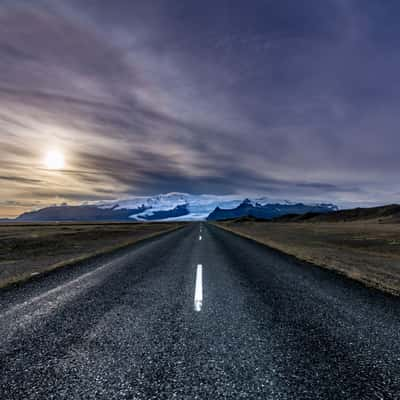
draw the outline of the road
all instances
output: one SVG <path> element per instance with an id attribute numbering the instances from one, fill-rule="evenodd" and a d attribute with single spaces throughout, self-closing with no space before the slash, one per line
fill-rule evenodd
<path id="1" fill-rule="evenodd" d="M 63 269 L 20 286 L 0 292 L 0 399 L 314 399 L 400 399 L 400 301 L 325 270 L 303 264 L 268 248 L 210 225 L 194 223 L 175 231 L 79 266 Z M 194 304 L 195 292 L 199 263 L 202 267 L 201 303 Z"/>

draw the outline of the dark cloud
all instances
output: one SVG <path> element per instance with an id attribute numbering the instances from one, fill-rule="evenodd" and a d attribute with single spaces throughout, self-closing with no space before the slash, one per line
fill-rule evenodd
<path id="1" fill-rule="evenodd" d="M 38 0 L 34 6 L 28 1 L 0 3 L 0 175 L 7 184 L 0 189 L 0 200 L 27 196 L 50 202 L 59 199 L 74 201 L 173 191 L 278 195 L 294 199 L 309 197 L 344 203 L 382 201 L 394 202 L 400 190 L 397 175 L 400 164 L 397 149 L 400 144 L 398 113 L 400 98 L 400 82 L 397 78 L 400 61 L 398 46 L 400 6 L 394 1 L 356 0 L 256 1 L 249 3 L 233 0 L 180 2 L 173 0 L 100 2 L 95 0 L 63 2 L 48 0 Z M 61 173 L 52 173 L 43 168 L 42 160 L 47 148 L 61 148 L 65 154 L 68 168 Z"/>
<path id="2" fill-rule="evenodd" d="M 11 176 L 0 176 L 0 181 L 9 181 L 20 184 L 37 185 L 44 183 L 43 181 L 36 179 L 32 179 L 19 176 L 15 176 L 9 175 Z"/>

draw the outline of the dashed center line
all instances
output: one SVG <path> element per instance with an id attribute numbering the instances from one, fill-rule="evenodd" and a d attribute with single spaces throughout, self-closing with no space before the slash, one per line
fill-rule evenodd
<path id="1" fill-rule="evenodd" d="M 200 242 L 202 240 L 202 236 L 200 234 L 199 238 Z"/>
<path id="2" fill-rule="evenodd" d="M 203 301 L 202 272 L 203 267 L 201 263 L 197 265 L 196 278 L 195 288 L 194 301 L 194 310 L 197 312 L 201 311 Z"/>

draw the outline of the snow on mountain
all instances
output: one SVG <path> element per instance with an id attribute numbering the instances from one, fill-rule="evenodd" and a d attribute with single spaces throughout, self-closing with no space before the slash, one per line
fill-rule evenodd
<path id="1" fill-rule="evenodd" d="M 152 208 L 158 210 L 166 210 L 174 208 L 178 205 L 182 205 L 187 204 L 187 198 L 185 194 L 181 193 L 170 193 L 166 194 L 162 194 L 148 197 L 144 196 L 131 197 L 131 198 L 113 201 L 101 202 L 93 203 L 97 206 L 103 208 L 128 209 L 136 209 L 142 207 L 148 208 Z"/>
<path id="2" fill-rule="evenodd" d="M 207 218 L 207 220 L 220 220 L 244 217 L 252 217 L 260 219 L 271 219 L 290 214 L 322 213 L 327 213 L 336 210 L 336 206 L 329 204 L 314 205 L 299 203 L 288 204 L 280 203 L 272 203 L 261 205 L 257 202 L 252 201 L 246 198 L 238 207 L 228 209 L 216 208 Z"/>
<path id="3" fill-rule="evenodd" d="M 152 196 L 139 196 L 113 201 L 89 202 L 79 205 L 69 205 L 65 203 L 23 213 L 16 219 L 24 221 L 134 221 L 203 220 L 222 217 L 242 215 L 254 215 L 260 217 L 271 218 L 275 216 L 291 213 L 302 213 L 310 211 L 319 212 L 325 212 L 334 211 L 338 209 L 335 205 L 331 204 L 303 202 L 292 202 L 264 197 L 247 198 L 243 196 L 233 195 L 212 195 L 208 194 L 200 195 L 174 192 Z"/>
<path id="4" fill-rule="evenodd" d="M 172 192 L 165 194 L 161 194 L 153 196 L 139 196 L 115 201 L 97 202 L 94 204 L 98 207 L 106 209 L 112 208 L 116 210 L 130 209 L 134 210 L 143 209 L 141 213 L 136 213 L 130 217 L 137 220 L 154 220 L 159 216 L 163 216 L 162 220 L 204 220 L 218 207 L 222 209 L 232 209 L 238 207 L 244 200 L 246 196 L 232 195 L 212 195 L 208 194 L 198 195 L 194 195 L 186 193 Z M 247 199 L 254 206 L 260 205 L 263 206 L 270 204 L 293 205 L 297 203 L 282 199 L 278 199 L 266 197 L 256 197 Z M 321 205 L 318 203 L 311 203 L 307 202 L 307 204 L 316 206 Z M 177 207 L 181 211 L 177 217 L 176 213 Z M 332 206 L 332 210 L 337 208 L 333 205 L 327 205 L 327 207 Z M 168 211 L 171 211 L 171 217 L 168 217 Z M 187 210 L 185 213 L 181 210 Z"/>
<path id="5" fill-rule="evenodd" d="M 171 218 L 171 219 L 198 220 L 204 219 L 218 206 L 225 208 L 232 208 L 237 206 L 243 201 L 243 197 L 231 196 L 205 195 L 193 195 L 185 193 L 173 192 L 172 193 L 162 194 L 148 197 L 144 196 L 133 197 L 128 199 L 114 201 L 100 202 L 95 203 L 98 207 L 108 209 L 108 208 L 121 209 L 137 209 L 142 207 L 147 208 L 142 213 L 133 215 L 132 218 L 137 219 L 145 219 L 161 211 L 167 211 L 175 209 L 178 206 L 187 206 L 188 214 L 184 216 Z"/>

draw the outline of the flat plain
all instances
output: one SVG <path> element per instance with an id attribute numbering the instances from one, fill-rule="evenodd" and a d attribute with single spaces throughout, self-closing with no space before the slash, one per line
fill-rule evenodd
<path id="1" fill-rule="evenodd" d="M 371 286 L 395 294 L 400 295 L 400 223 L 394 223 L 380 222 L 376 220 L 369 221 L 333 222 L 273 222 L 232 220 L 218 223 L 218 226 L 252 239 L 305 261 L 333 270 Z"/>
<path id="2" fill-rule="evenodd" d="M 183 225 L 178 223 L 43 223 L 41 224 L 0 224 L 0 287 L 6 286 L 11 283 L 18 282 L 40 273 L 73 263 L 81 261 L 93 256 L 105 253 L 161 233 L 176 229 Z"/>

